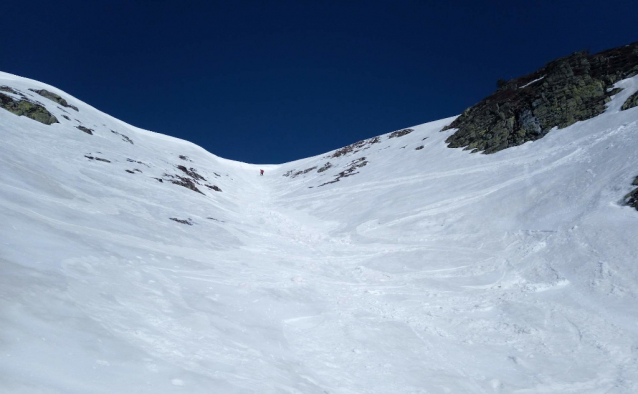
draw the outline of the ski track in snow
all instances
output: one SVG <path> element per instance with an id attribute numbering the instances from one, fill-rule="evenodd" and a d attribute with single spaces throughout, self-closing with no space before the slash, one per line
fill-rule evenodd
<path id="1" fill-rule="evenodd" d="M 444 147 L 449 132 L 439 132 L 452 118 L 417 126 L 407 136 L 382 140 L 364 150 L 338 158 L 323 155 L 280 165 L 258 166 L 221 159 L 192 144 L 129 126 L 50 86 L 0 72 L 0 83 L 24 92 L 41 87 L 58 93 L 80 109 L 72 116 L 95 131 L 92 137 L 74 128 L 78 121 L 64 121 L 61 108 L 35 95 L 62 122 L 49 127 L 0 109 L 0 217 L 0 393 L 331 393 L 638 393 L 638 265 L 638 212 L 619 204 L 638 172 L 638 108 L 619 112 L 621 103 L 638 88 L 638 77 L 617 84 L 626 89 L 614 97 L 603 116 L 549 133 L 544 139 L 487 156 Z M 206 195 L 155 178 L 178 173 L 177 164 L 192 168 L 224 192 L 199 187 Z M 369 162 L 355 175 L 321 187 L 362 156 Z M 328 160 L 334 166 L 321 174 L 315 170 L 293 178 L 281 176 L 289 171 L 323 166 Z M 111 160 L 107 163 L 85 159 L 88 153 Z M 191 219 L 192 225 L 177 223 L 168 218 Z M 135 144 L 127 143 L 111 129 L 129 137 Z"/>

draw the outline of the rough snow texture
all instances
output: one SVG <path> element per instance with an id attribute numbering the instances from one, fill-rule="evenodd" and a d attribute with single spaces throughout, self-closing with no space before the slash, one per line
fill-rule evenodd
<path id="1" fill-rule="evenodd" d="M 638 242 L 638 212 L 622 203 L 636 175 L 638 159 L 638 108 L 619 111 L 622 105 L 638 88 L 638 78 L 622 81 L 605 114 L 549 133 L 545 138 L 491 155 L 473 155 L 444 145 L 451 132 L 439 132 L 452 118 L 413 127 L 411 133 L 391 140 L 387 134 L 338 155 L 332 153 L 281 165 L 252 165 L 221 159 L 190 143 L 135 128 L 102 113 L 52 86 L 2 73 L 0 83 L 28 95 L 30 89 L 46 89 L 79 107 L 71 116 L 49 99 L 41 103 L 61 122 L 47 125 L 0 110 L 0 393 L 293 393 L 342 394 L 381 393 L 638 393 Z M 203 188 L 198 193 L 170 182 L 178 176 L 203 185 L 213 180 L 223 194 Z M 291 179 L 283 174 L 316 167 Z M 364 157 L 367 164 L 341 176 Z M 80 125 L 93 131 L 91 135 L 75 128 Z"/>

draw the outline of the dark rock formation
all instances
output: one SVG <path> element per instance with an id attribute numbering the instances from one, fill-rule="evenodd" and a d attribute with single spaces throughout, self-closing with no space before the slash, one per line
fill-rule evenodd
<path id="1" fill-rule="evenodd" d="M 20 94 L 12 88 L 8 86 L 0 86 L 0 91 L 2 91 L 14 94 Z"/>
<path id="2" fill-rule="evenodd" d="M 45 107 L 39 104 L 32 102 L 25 98 L 17 100 L 7 95 L 0 93 L 0 107 L 5 109 L 14 114 L 20 116 L 24 116 L 37 121 L 46 125 L 50 125 L 54 123 L 59 123 L 56 117 L 49 112 Z M 5 92 L 19 94 L 12 89 L 7 87 L 3 87 Z"/>
<path id="3" fill-rule="evenodd" d="M 90 135 L 93 135 L 93 129 L 90 129 L 80 125 L 81 126 L 76 126 L 76 128 Z"/>
<path id="4" fill-rule="evenodd" d="M 363 140 L 352 144 L 338 150 L 332 155 L 329 157 L 333 158 L 337 158 L 349 154 L 353 154 L 358 152 L 361 150 L 368 149 L 372 145 L 380 142 L 380 137 L 374 137 L 374 138 Z"/>
<path id="5" fill-rule="evenodd" d="M 164 179 L 174 184 L 187 188 L 191 190 L 199 193 L 203 195 L 206 195 L 198 189 L 196 185 L 191 179 L 177 175 L 174 175 L 164 174 Z"/>
<path id="6" fill-rule="evenodd" d="M 621 110 L 625 110 L 636 107 L 638 106 L 638 92 L 636 92 L 627 99 L 621 108 Z"/>
<path id="7" fill-rule="evenodd" d="M 358 168 L 362 168 L 368 164 L 366 157 L 361 157 L 361 158 L 354 160 L 348 164 L 347 168 L 344 171 L 340 172 L 334 180 L 323 183 L 319 187 L 326 185 L 335 183 L 340 181 L 340 179 L 344 178 L 358 174 L 359 171 L 355 172 Z"/>
<path id="8" fill-rule="evenodd" d="M 306 174 L 311 171 L 317 168 L 317 166 L 315 166 L 304 170 L 300 170 L 298 171 L 294 170 L 294 169 L 289 171 L 282 175 L 284 176 L 294 178 L 300 175 Z"/>
<path id="9" fill-rule="evenodd" d="M 638 187 L 631 192 L 625 196 L 625 202 L 627 205 L 632 207 L 638 210 Z M 632 185 L 637 186 L 638 186 L 638 175 L 634 180 L 632 184 Z"/>
<path id="10" fill-rule="evenodd" d="M 121 137 L 123 141 L 127 142 L 131 144 L 134 144 L 134 142 L 128 137 L 127 136 L 120 133 L 116 131 L 112 130 L 111 131 L 111 132 Z"/>
<path id="11" fill-rule="evenodd" d="M 610 88 L 618 81 L 638 74 L 638 42 L 592 55 L 585 51 L 552 61 L 534 73 L 508 81 L 499 83 L 499 90 L 468 109 L 443 130 L 459 129 L 446 140 L 450 148 L 464 147 L 476 152 L 492 153 L 541 138 L 547 134 L 553 127 L 564 128 L 578 121 L 586 120 L 601 114 L 605 109 L 605 105 L 618 90 Z"/>
<path id="12" fill-rule="evenodd" d="M 392 138 L 396 138 L 404 136 L 414 131 L 413 129 L 407 128 L 406 129 L 398 130 L 391 133 L 388 138 L 390 139 Z"/>
<path id="13" fill-rule="evenodd" d="M 317 170 L 317 173 L 321 173 L 327 170 L 332 167 L 332 164 L 330 162 L 326 162 L 322 167 Z"/>
<path id="14" fill-rule="evenodd" d="M 135 163 L 144 165 L 145 166 L 149 168 L 151 167 L 147 164 L 143 162 L 134 160 L 135 159 L 126 158 L 127 162 Z"/>
<path id="15" fill-rule="evenodd" d="M 85 155 L 84 157 L 89 159 L 90 160 L 95 160 L 104 162 L 108 163 L 112 163 L 111 162 L 110 160 L 98 157 L 96 157 L 89 155 Z"/>
<path id="16" fill-rule="evenodd" d="M 170 220 L 183 224 L 189 225 L 193 225 L 192 219 L 188 218 L 189 219 L 186 219 L 170 218 Z"/>
<path id="17" fill-rule="evenodd" d="M 207 180 L 202 176 L 198 174 L 194 168 L 187 169 L 187 168 L 181 165 L 178 165 L 177 168 L 192 178 L 196 180 L 200 180 L 205 181 Z"/>
<path id="18" fill-rule="evenodd" d="M 218 192 L 222 192 L 222 191 L 218 186 L 214 185 L 209 185 L 207 184 L 204 186 L 208 187 L 208 188 Z"/>
<path id="19" fill-rule="evenodd" d="M 38 90 L 32 89 L 28 89 L 30 90 L 65 107 L 68 108 L 74 109 L 75 111 L 79 111 L 78 108 L 72 105 L 68 104 L 68 102 L 60 96 L 54 93 L 48 91 L 44 89 Z"/>
<path id="20" fill-rule="evenodd" d="M 416 146 L 415 150 L 420 150 L 424 148 L 424 145 L 421 145 L 417 147 Z"/>

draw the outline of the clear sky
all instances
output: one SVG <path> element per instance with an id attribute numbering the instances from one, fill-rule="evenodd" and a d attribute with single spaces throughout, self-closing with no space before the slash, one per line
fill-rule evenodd
<path id="1" fill-rule="evenodd" d="M 545 1 L 302 1 L 32 1 L 3 1 L 0 47 L 0 70 L 52 84 L 105 112 L 134 125 L 191 141 L 222 157 L 254 163 L 279 163 L 319 154 L 365 138 L 456 114 L 495 90 L 497 78 L 509 79 L 533 71 L 552 59 L 586 48 L 594 52 L 638 41 L 636 1 L 611 0 Z"/>

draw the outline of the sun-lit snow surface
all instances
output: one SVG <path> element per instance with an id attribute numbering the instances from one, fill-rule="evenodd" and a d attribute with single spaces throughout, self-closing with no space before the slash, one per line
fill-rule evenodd
<path id="1" fill-rule="evenodd" d="M 277 166 L 258 166 L 223 160 L 192 144 L 129 126 L 50 86 L 2 73 L 0 83 L 27 93 L 27 88 L 48 88 L 80 108 L 66 114 L 48 99 L 33 95 L 62 122 L 49 126 L 0 110 L 0 393 L 28 393 L 624 393 L 638 393 L 638 212 L 620 204 L 638 170 L 638 108 L 618 113 L 619 106 L 638 86 L 638 77 L 618 84 L 627 88 L 615 97 L 605 115 L 551 133 L 541 140 L 489 156 L 445 147 L 450 132 L 438 132 L 451 118 L 418 126 L 410 135 L 389 139 L 387 134 L 363 151 L 336 158 L 326 158 L 332 153 Z M 181 164 L 191 167 L 224 191 L 202 190 L 206 195 L 156 179 Z M 368 163 L 358 174 L 324 186 L 355 159 L 365 156 Z M 324 165 L 328 160 L 335 166 L 320 174 L 313 170 L 292 179 L 283 173 Z M 93 137 L 73 127 L 76 119 L 95 131 Z M 170 221 L 170 217 L 193 220 L 192 226 Z M 86 154 L 108 159 L 111 163 L 87 160 Z M 111 129 L 129 137 L 135 144 L 127 143 Z"/>

